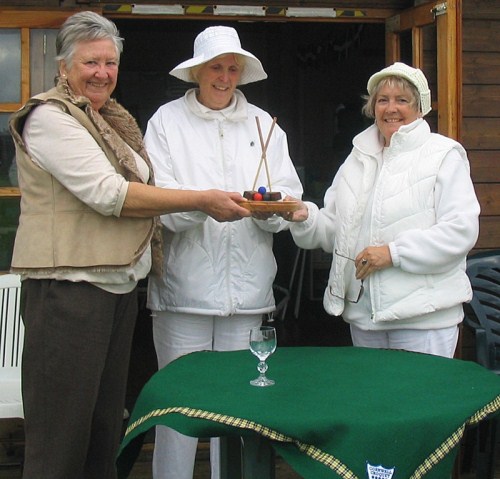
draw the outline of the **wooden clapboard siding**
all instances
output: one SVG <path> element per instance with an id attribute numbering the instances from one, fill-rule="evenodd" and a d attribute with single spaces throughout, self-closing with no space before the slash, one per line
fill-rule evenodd
<path id="1" fill-rule="evenodd" d="M 498 0 L 463 0 L 463 17 L 465 18 L 472 19 L 476 18 L 483 19 L 500 19 L 500 11 L 499 4 Z"/>
<path id="2" fill-rule="evenodd" d="M 463 23 L 463 45 L 464 51 L 481 51 L 485 52 L 492 51 L 499 51 L 500 43 L 500 31 L 498 27 L 500 20 L 477 20 L 479 19 L 469 20 L 464 18 Z"/>
<path id="3" fill-rule="evenodd" d="M 500 55 L 496 52 L 463 51 L 463 81 L 464 87 L 471 84 L 482 85 L 494 84 L 498 83 L 498 73 L 500 69 Z"/>
<path id="4" fill-rule="evenodd" d="M 462 138 L 465 147 L 471 150 L 500 150 L 500 117 L 494 118 L 488 118 L 483 116 L 469 117 L 463 117 L 462 134 Z"/>
<path id="5" fill-rule="evenodd" d="M 476 242 L 475 251 L 483 249 L 499 249 L 500 241 L 500 222 L 497 216 L 482 216 L 480 220 L 480 236 L 477 243 Z"/>
<path id="6" fill-rule="evenodd" d="M 471 165 L 471 175 L 473 180 L 476 184 L 481 183 L 495 183 L 499 181 L 500 175 L 500 152 L 497 150 L 469 150 L 468 154 Z"/>
<path id="7" fill-rule="evenodd" d="M 463 90 L 463 107 L 469 116 L 476 117 L 483 117 L 498 118 L 499 114 L 498 108 L 500 103 L 500 85 L 479 85 L 464 85 Z"/>
<path id="8" fill-rule="evenodd" d="M 471 173 L 479 201 L 481 205 L 480 236 L 474 251 L 500 248 L 500 3 L 496 0 L 463 0 L 462 43 L 462 75 L 463 84 L 462 97 L 462 142 L 468 153 L 471 166 Z"/>
<path id="9" fill-rule="evenodd" d="M 476 191 L 479 201 L 481 205 L 481 212 L 482 216 L 500 216 L 500 188 L 494 183 L 481 183 L 476 185 Z"/>

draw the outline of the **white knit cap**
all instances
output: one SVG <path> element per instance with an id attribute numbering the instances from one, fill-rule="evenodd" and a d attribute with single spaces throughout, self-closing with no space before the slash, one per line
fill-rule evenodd
<path id="1" fill-rule="evenodd" d="M 424 74 L 420 69 L 411 67 L 401 62 L 397 62 L 372 75 L 368 81 L 367 88 L 369 94 L 371 94 L 381 80 L 386 77 L 395 76 L 404 78 L 414 85 L 417 89 L 420 95 L 422 115 L 424 116 L 431 111 L 431 93 L 429 89 L 427 80 Z"/>
<path id="2" fill-rule="evenodd" d="M 220 55 L 231 53 L 242 55 L 246 57 L 245 65 L 240 79 L 239 84 L 246 84 L 266 79 L 267 75 L 260 61 L 251 53 L 241 48 L 241 43 L 238 35 L 235 29 L 231 27 L 221 26 L 215 26 L 207 28 L 196 37 L 194 44 L 194 54 L 192 58 L 181 63 L 171 70 L 170 74 L 186 82 L 194 82 L 190 72 L 192 67 L 205 63 Z"/>

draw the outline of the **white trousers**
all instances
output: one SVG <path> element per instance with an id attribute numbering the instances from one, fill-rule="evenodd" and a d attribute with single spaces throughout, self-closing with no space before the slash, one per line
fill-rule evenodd
<path id="1" fill-rule="evenodd" d="M 252 327 L 259 326 L 262 322 L 262 315 L 237 315 L 229 317 L 210 316 L 153 311 L 153 337 L 158 360 L 158 365 L 160 369 L 178 357 L 196 351 L 206 350 L 225 351 L 248 349 L 249 345 L 249 332 Z M 153 459 L 153 479 L 192 479 L 193 475 L 198 439 L 183 435 L 172 429 L 165 426 L 157 426 Z M 219 454 L 220 449 L 218 438 L 211 438 L 211 444 L 210 448 L 212 479 L 220 479 Z"/>
<path id="2" fill-rule="evenodd" d="M 452 358 L 454 355 L 458 341 L 459 329 L 456 325 L 451 327 L 439 329 L 428 330 L 404 329 L 377 331 L 372 331 L 363 330 L 351 324 L 350 328 L 352 341 L 354 346 L 374 348 L 397 349 L 424 353 Z"/>

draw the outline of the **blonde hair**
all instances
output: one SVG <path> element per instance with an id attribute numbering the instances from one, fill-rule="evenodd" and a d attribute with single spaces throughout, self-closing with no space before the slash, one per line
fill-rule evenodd
<path id="1" fill-rule="evenodd" d="M 194 66 L 190 70 L 190 78 L 193 83 L 199 83 L 198 74 L 201 69 L 207 62 Z M 236 63 L 240 68 L 242 73 L 246 63 L 246 57 L 240 54 L 233 53 L 234 58 Z M 226 55 L 232 53 L 228 51 L 228 53 L 220 55 L 208 61 L 213 61 L 214 59 L 219 58 Z"/>
<path id="2" fill-rule="evenodd" d="M 372 91 L 371 94 L 363 97 L 366 102 L 362 108 L 362 112 L 367 118 L 374 119 L 375 117 L 375 105 L 378 94 L 382 87 L 386 86 L 399 88 L 410 93 L 411 99 L 410 106 L 420 113 L 421 109 L 421 100 L 419 91 L 415 85 L 403 77 L 394 75 L 383 78 Z"/>

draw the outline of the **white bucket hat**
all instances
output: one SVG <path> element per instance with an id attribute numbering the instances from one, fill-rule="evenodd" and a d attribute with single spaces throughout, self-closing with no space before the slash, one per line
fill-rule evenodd
<path id="1" fill-rule="evenodd" d="M 221 26 L 215 26 L 207 28 L 199 34 L 197 36 L 194 42 L 194 54 L 192 58 L 181 63 L 171 70 L 170 74 L 186 82 L 194 82 L 191 73 L 191 68 L 195 66 L 203 64 L 220 55 L 231 53 L 242 55 L 246 58 L 245 65 L 240 79 L 239 84 L 246 84 L 266 79 L 267 75 L 262 66 L 261 62 L 251 53 L 241 48 L 241 43 L 238 35 L 235 29 L 231 27 Z"/>
<path id="2" fill-rule="evenodd" d="M 397 62 L 392 65 L 383 69 L 377 73 L 373 74 L 368 81 L 367 86 L 368 93 L 371 94 L 381 80 L 386 77 L 391 76 L 395 76 L 404 78 L 414 85 L 417 89 L 420 95 L 422 116 L 424 116 L 431 111 L 431 93 L 429 89 L 427 80 L 424 74 L 420 69 L 411 67 L 401 62 Z"/>

